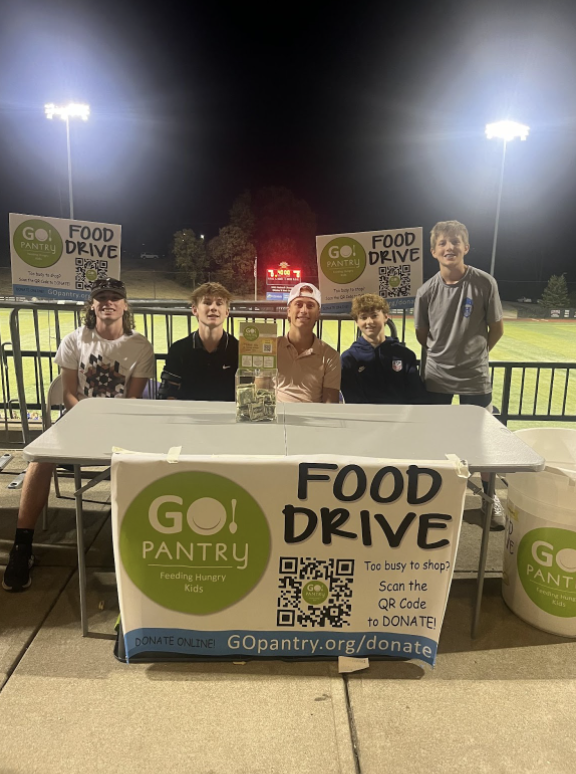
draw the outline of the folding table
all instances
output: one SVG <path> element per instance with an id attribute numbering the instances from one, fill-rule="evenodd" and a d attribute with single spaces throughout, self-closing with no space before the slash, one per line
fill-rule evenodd
<path id="1" fill-rule="evenodd" d="M 535 472 L 543 469 L 545 461 L 484 409 L 473 406 L 419 406 L 292 404 L 279 404 L 277 423 L 236 423 L 235 404 L 212 402 L 85 400 L 24 449 L 24 458 L 29 461 L 74 465 L 81 619 L 83 636 L 88 633 L 86 602 L 86 571 L 83 535 L 82 494 L 106 476 L 108 470 L 82 488 L 81 467 L 110 466 L 113 447 L 141 453 L 167 453 L 174 447 L 181 447 L 184 454 L 227 454 L 277 456 L 326 453 L 392 459 L 444 460 L 447 454 L 454 454 L 467 462 L 470 472 L 490 473 L 489 489 L 484 518 L 472 632 L 475 637 L 479 621 L 496 475 L 514 472 Z"/>

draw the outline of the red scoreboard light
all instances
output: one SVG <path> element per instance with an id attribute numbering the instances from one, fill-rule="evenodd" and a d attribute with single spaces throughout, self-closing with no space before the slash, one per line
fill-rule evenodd
<path id="1" fill-rule="evenodd" d="M 294 269 L 285 264 L 281 264 L 277 267 L 267 269 L 267 285 L 289 286 L 293 286 L 301 282 L 301 269 Z"/>

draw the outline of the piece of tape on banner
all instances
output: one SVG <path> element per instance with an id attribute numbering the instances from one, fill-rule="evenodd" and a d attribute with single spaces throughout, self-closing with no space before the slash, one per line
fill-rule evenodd
<path id="1" fill-rule="evenodd" d="M 177 463 L 182 450 L 182 446 L 175 447 L 171 447 L 167 454 L 166 461 L 169 463 Z"/>
<path id="2" fill-rule="evenodd" d="M 457 471 L 457 474 L 459 477 L 468 478 L 470 477 L 468 466 L 466 461 L 459 458 L 458 455 L 452 454 L 446 454 L 445 456 L 449 461 L 453 463 Z"/>

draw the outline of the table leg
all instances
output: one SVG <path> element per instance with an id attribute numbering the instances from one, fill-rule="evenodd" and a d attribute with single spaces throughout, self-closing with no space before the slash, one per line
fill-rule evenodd
<path id="1" fill-rule="evenodd" d="M 81 469 L 79 465 L 74 465 L 75 498 L 76 512 L 77 540 L 79 584 L 79 593 L 82 636 L 87 636 L 88 632 L 87 610 L 86 597 L 86 565 L 84 539 L 84 531 L 82 501 L 83 491 L 82 486 Z"/>
<path id="2" fill-rule="evenodd" d="M 496 474 L 490 473 L 488 485 L 488 499 L 484 501 L 486 504 L 484 515 L 484 520 L 481 547 L 478 570 L 477 587 L 471 635 L 473 639 L 476 637 L 480 617 L 484 580 L 490 532 L 491 519 L 493 508 L 493 501 L 495 490 L 495 484 Z"/>

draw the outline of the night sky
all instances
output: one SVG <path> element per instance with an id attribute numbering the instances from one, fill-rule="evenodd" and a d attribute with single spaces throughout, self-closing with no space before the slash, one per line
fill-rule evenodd
<path id="1" fill-rule="evenodd" d="M 487 270 L 491 251 L 502 146 L 484 137 L 485 123 L 508 118 L 530 125 L 530 138 L 508 145 L 496 270 L 499 281 L 547 279 L 550 274 L 564 272 L 576 283 L 575 209 L 576 197 L 576 2 L 555 0 L 473 0 L 396 3 L 169 3 L 54 0 L 50 3 L 0 0 L 0 210 L 0 257 L 6 266 L 9 249 L 8 212 L 68 217 L 65 123 L 45 120 L 43 106 L 48 102 L 87 101 L 91 106 L 91 120 L 72 124 L 72 159 L 76 218 L 121 224 L 127 250 L 166 253 L 172 232 L 188 226 L 210 238 L 227 223 L 230 204 L 244 189 L 270 185 L 285 186 L 307 201 L 318 216 L 318 234 L 423 226 L 426 234 L 437 220 L 455 218 L 468 224 L 471 236 L 470 263 Z"/>

